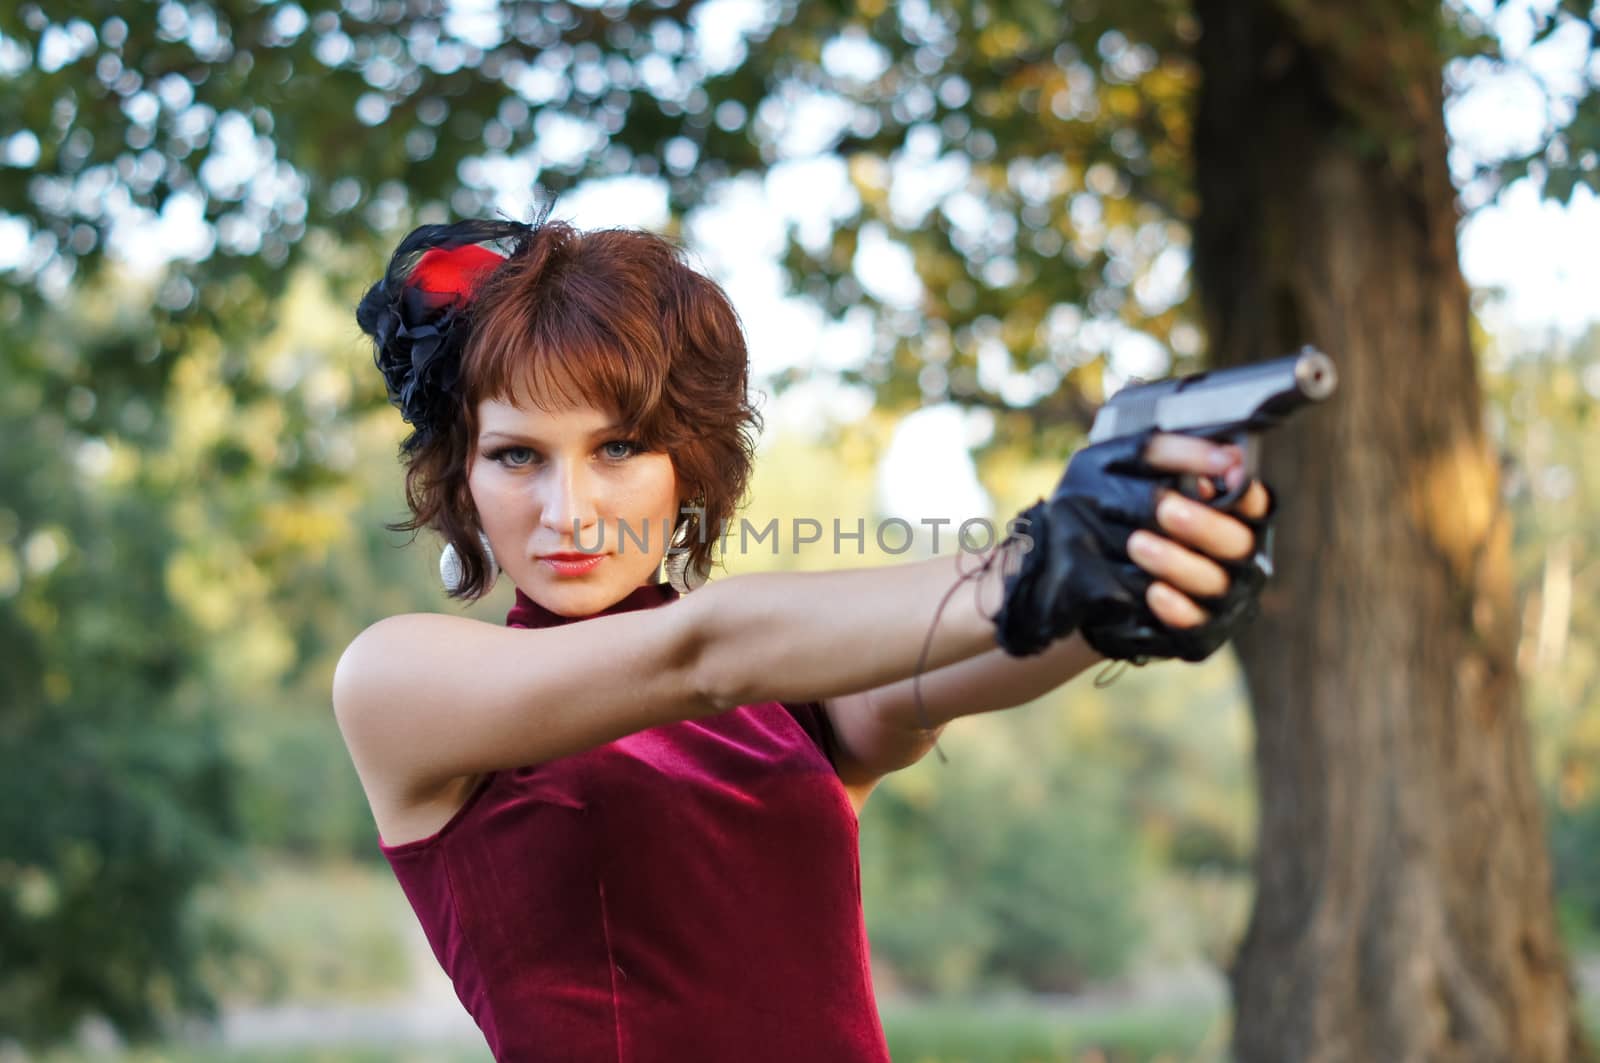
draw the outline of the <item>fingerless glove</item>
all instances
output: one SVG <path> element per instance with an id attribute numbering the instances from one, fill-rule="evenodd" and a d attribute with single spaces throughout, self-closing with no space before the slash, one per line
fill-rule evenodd
<path id="1" fill-rule="evenodd" d="M 1141 457 L 1153 432 L 1087 446 L 1074 455 L 1052 496 L 1023 512 L 1013 524 L 1022 561 L 1006 579 L 1003 606 L 995 618 L 997 643 L 1012 656 L 1036 655 L 1056 639 L 1079 630 L 1091 647 L 1108 658 L 1139 662 L 1174 656 L 1196 662 L 1212 654 L 1256 609 L 1261 588 L 1271 571 L 1271 515 L 1255 521 L 1239 517 L 1255 534 L 1256 550 L 1243 562 L 1218 561 L 1229 574 L 1229 589 L 1218 599 L 1195 599 L 1211 616 L 1199 627 L 1178 630 L 1161 622 L 1148 607 L 1146 593 L 1153 578 L 1127 556 L 1127 541 L 1139 527 L 1160 533 L 1154 510 L 1161 488 L 1177 488 L 1177 477 L 1153 469 Z"/>

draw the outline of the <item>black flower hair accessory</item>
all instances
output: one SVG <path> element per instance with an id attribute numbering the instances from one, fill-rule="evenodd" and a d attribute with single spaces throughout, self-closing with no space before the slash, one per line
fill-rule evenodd
<path id="1" fill-rule="evenodd" d="M 507 261 L 507 257 L 482 245 L 500 242 L 509 243 L 511 257 L 524 251 L 549 214 L 548 202 L 532 224 L 501 220 L 479 220 L 419 227 L 406 237 L 394 252 L 384 278 L 369 289 L 355 311 L 359 327 L 375 341 L 375 362 L 384 379 L 389 399 L 414 429 L 401 446 L 410 455 L 443 429 L 456 414 L 462 358 L 469 332 L 472 297 L 487 278 Z"/>

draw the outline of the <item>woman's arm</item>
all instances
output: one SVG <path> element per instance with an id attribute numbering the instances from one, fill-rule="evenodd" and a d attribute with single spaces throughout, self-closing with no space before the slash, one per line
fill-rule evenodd
<path id="1" fill-rule="evenodd" d="M 448 615 L 410 614 L 381 621 L 358 636 L 337 664 L 333 693 L 335 713 L 364 784 L 394 800 L 431 793 L 447 781 L 476 773 L 547 761 L 665 723 L 708 715 L 745 702 L 818 698 L 882 686 L 913 674 L 938 602 L 975 559 L 955 554 L 922 562 L 846 572 L 747 575 L 714 582 L 667 607 L 596 617 L 583 623 L 538 630 L 511 629 Z M 976 609 L 966 588 L 946 607 L 929 649 L 927 668 L 940 668 L 988 651 L 995 645 L 993 623 Z M 999 564 L 980 579 L 984 601 L 1001 599 Z"/>

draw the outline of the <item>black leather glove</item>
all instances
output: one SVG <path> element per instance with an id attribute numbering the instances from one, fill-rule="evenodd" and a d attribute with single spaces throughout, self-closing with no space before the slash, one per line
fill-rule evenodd
<path id="1" fill-rule="evenodd" d="M 1004 604 L 995 619 L 997 644 L 1014 656 L 1035 655 L 1056 639 L 1078 630 L 1095 650 L 1110 658 L 1140 662 L 1174 656 L 1195 662 L 1211 655 L 1255 609 L 1261 587 L 1271 572 L 1269 517 L 1256 521 L 1242 519 L 1256 533 L 1257 550 L 1247 562 L 1219 562 L 1230 575 L 1229 589 L 1220 599 L 1196 599 L 1212 616 L 1198 628 L 1178 629 L 1163 624 L 1148 607 L 1145 594 L 1154 578 L 1129 559 L 1126 548 L 1130 534 L 1139 527 L 1159 532 L 1154 510 L 1161 488 L 1177 488 L 1178 477 L 1153 469 L 1141 457 L 1153 432 L 1088 446 L 1075 454 L 1051 498 L 1025 510 L 1017 522 L 1020 534 L 1031 540 L 1016 571 L 1006 578 Z"/>
<path id="2" fill-rule="evenodd" d="M 1140 571 L 1126 556 L 1126 542 L 1133 529 L 1155 525 L 1154 505 L 1160 483 L 1141 457 L 1149 435 L 1091 445 L 1075 453 L 1051 497 L 1025 510 L 1014 524 L 1024 541 L 1020 565 L 1005 581 L 1004 604 L 995 619 L 997 643 L 1013 656 L 1033 655 L 1092 620 L 1101 622 L 1134 617 L 1143 607 Z"/>

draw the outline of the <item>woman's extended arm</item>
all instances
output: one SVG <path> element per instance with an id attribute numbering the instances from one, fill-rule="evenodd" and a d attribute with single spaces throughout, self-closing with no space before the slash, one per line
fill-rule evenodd
<path id="1" fill-rule="evenodd" d="M 447 615 L 413 614 L 382 620 L 358 636 L 339 661 L 334 680 L 334 708 L 358 771 L 368 787 L 396 797 L 431 792 L 449 780 L 486 771 L 537 763 L 593 747 L 652 726 L 706 715 L 748 702 L 822 697 L 889 684 L 913 674 L 940 599 L 976 559 L 953 554 L 921 562 L 845 572 L 746 575 L 714 582 L 669 607 L 596 617 L 586 622 L 539 630 L 511 629 Z M 994 648 L 994 624 L 974 608 L 970 585 L 953 596 L 934 634 L 925 666 L 938 669 Z M 999 564 L 981 578 L 983 601 L 1001 600 Z"/>

